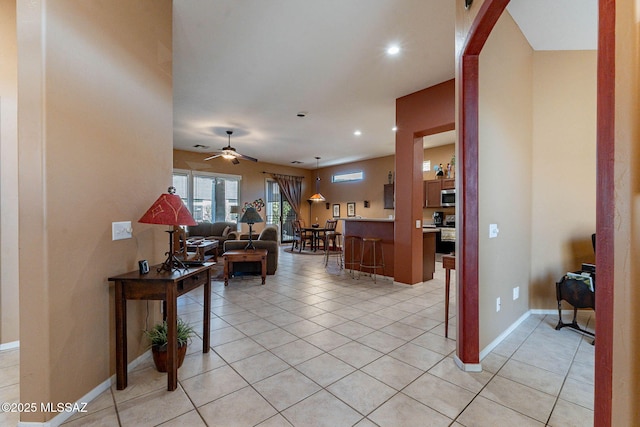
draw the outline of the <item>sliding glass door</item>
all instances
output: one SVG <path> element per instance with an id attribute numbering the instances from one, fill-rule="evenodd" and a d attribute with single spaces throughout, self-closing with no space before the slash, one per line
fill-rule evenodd
<path id="1" fill-rule="evenodd" d="M 296 219 L 295 212 L 287 200 L 281 195 L 278 184 L 273 180 L 268 179 L 266 182 L 266 219 L 267 225 L 275 225 L 280 231 L 280 240 L 284 243 L 293 241 L 293 231 L 292 222 Z"/>

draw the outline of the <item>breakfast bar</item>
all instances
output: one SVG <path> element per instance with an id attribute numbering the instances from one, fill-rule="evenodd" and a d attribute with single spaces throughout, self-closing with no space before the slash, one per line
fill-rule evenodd
<path id="1" fill-rule="evenodd" d="M 370 269 L 359 267 L 361 256 L 361 245 L 353 242 L 358 242 L 363 238 L 369 238 L 373 237 L 381 239 L 381 246 L 385 261 L 384 276 L 394 278 L 394 231 L 395 223 L 394 219 L 356 218 L 343 218 L 343 232 L 345 244 L 344 250 L 345 264 L 352 266 L 357 270 L 367 273 L 371 273 Z M 435 245 L 437 229 L 423 229 L 423 281 L 432 280 L 435 269 Z M 365 251 L 363 259 L 365 266 L 372 263 L 370 251 Z M 350 235 L 357 239 L 349 239 Z M 380 273 L 380 269 L 376 273 Z"/>

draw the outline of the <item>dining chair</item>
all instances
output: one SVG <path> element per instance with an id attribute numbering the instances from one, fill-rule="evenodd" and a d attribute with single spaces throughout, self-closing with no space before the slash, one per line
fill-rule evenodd
<path id="1" fill-rule="evenodd" d="M 294 220 L 292 226 L 293 224 L 293 233 L 294 233 L 292 245 L 292 252 L 297 245 L 299 252 L 306 247 L 307 240 L 311 246 L 312 237 L 309 233 L 305 231 L 301 225 L 300 220 Z"/>

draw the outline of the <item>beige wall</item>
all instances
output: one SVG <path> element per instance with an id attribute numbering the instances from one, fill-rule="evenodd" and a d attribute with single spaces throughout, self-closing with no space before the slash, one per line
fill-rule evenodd
<path id="1" fill-rule="evenodd" d="M 219 158 L 206 161 L 202 160 L 209 156 L 204 153 L 198 153 L 181 150 L 173 150 L 173 168 L 178 169 L 191 170 L 212 173 L 242 175 L 240 194 L 242 204 L 253 201 L 259 198 L 265 198 L 266 180 L 271 179 L 271 175 L 262 172 L 272 172 L 286 175 L 303 176 L 302 187 L 302 218 L 308 219 L 309 207 L 305 200 L 315 192 L 315 172 L 305 169 L 259 162 L 241 161 L 236 165 L 224 159 Z M 259 232 L 264 228 L 264 224 L 255 224 L 252 229 Z M 248 232 L 248 225 L 242 224 L 243 231 Z M 324 187 L 320 188 L 324 191 Z"/>
<path id="2" fill-rule="evenodd" d="M 596 188 L 596 51 L 536 51 L 533 57 L 533 183 L 530 308 L 552 309 L 557 306 L 554 284 L 568 271 L 579 269 L 582 262 L 596 262 L 590 236 L 595 232 Z"/>
<path id="3" fill-rule="evenodd" d="M 612 369 L 613 387 L 612 426 L 627 426 L 636 425 L 640 416 L 640 406 L 637 401 L 640 394 L 640 369 L 637 364 L 640 351 L 640 289 L 637 284 L 640 271 L 640 172 L 640 122 L 638 114 L 640 110 L 640 65 L 637 60 L 640 47 L 640 27 L 638 21 L 640 14 L 640 0 L 617 0 L 616 4 L 615 117 L 615 213 L 614 246 L 615 250 L 614 277 L 615 287 L 612 291 L 614 299 L 613 364 Z"/>
<path id="4" fill-rule="evenodd" d="M 115 367 L 113 286 L 106 277 L 137 269 L 137 260 L 162 261 L 168 238 L 161 227 L 135 222 L 171 182 L 172 163 L 172 96 L 170 54 L 172 43 L 171 2 L 167 0 L 65 2 L 61 1 L 35 2 L 20 0 L 18 6 L 19 86 L 20 272 L 21 402 L 73 402 L 109 378 Z M 129 361 L 147 350 L 140 333 L 145 326 L 146 303 L 132 302 L 128 303 Z M 111 222 L 131 219 L 134 230 L 132 240 L 111 241 Z M 46 421 L 54 414 L 24 413 L 21 421 Z M 157 303 L 152 303 L 149 322 L 157 321 L 159 311 Z"/>
<path id="5" fill-rule="evenodd" d="M 425 149 L 424 152 L 424 161 L 431 160 L 431 172 L 423 172 L 423 180 L 431 180 L 436 179 L 435 165 L 442 164 L 446 171 L 447 163 L 451 163 L 451 160 L 455 153 L 455 141 L 451 141 L 453 143 Z M 446 172 L 445 173 L 445 179 L 446 177 Z"/>
<path id="6" fill-rule="evenodd" d="M 480 56 L 479 105 L 479 307 L 480 323 L 480 349 L 484 348 L 529 309 L 528 288 L 531 260 L 530 244 L 531 240 L 532 142 L 533 127 L 532 118 L 532 80 L 533 58 L 532 49 L 509 14 L 505 12 L 497 23 Z M 493 223 L 498 225 L 499 233 L 497 238 L 489 239 L 489 225 Z M 512 288 L 520 286 L 520 297 L 515 302 L 512 298 Z M 501 297 L 501 311 L 496 313 L 496 300 Z"/>
<path id="7" fill-rule="evenodd" d="M 395 177 L 395 156 L 387 156 L 378 158 L 323 168 L 319 171 L 321 180 L 320 187 L 321 192 L 330 204 L 330 209 L 326 209 L 324 202 L 313 206 L 312 219 L 318 218 L 318 222 L 322 224 L 328 219 L 333 217 L 332 204 L 340 204 L 340 217 L 347 217 L 347 203 L 354 201 L 356 205 L 355 215 L 365 218 L 387 218 L 395 213 L 393 209 L 384 209 L 384 185 L 389 183 L 388 177 L 389 171 Z M 333 174 L 361 171 L 363 171 L 364 177 L 362 181 L 331 183 Z M 364 207 L 364 200 L 370 201 L 369 208 Z M 341 229 L 342 225 L 340 221 L 337 229 Z"/>
<path id="8" fill-rule="evenodd" d="M 18 186 L 17 149 L 17 51 L 16 28 L 16 0 L 0 0 L 0 345 L 19 341 L 18 250 Z"/>

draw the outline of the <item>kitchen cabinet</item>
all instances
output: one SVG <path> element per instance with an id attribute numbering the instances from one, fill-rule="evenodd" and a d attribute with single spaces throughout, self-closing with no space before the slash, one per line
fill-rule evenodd
<path id="1" fill-rule="evenodd" d="M 441 190 L 450 189 L 455 189 L 455 179 L 437 179 L 433 180 L 428 180 L 424 181 L 424 208 L 441 208 Z"/>
<path id="2" fill-rule="evenodd" d="M 441 184 L 441 180 L 428 180 L 424 182 L 424 207 L 429 208 L 437 208 L 441 207 L 440 202 Z"/>
<path id="3" fill-rule="evenodd" d="M 385 184 L 384 187 L 384 209 L 394 209 L 394 184 Z"/>
<path id="4" fill-rule="evenodd" d="M 449 189 L 455 189 L 455 179 L 442 179 L 441 182 L 442 182 L 441 186 L 442 190 Z"/>

